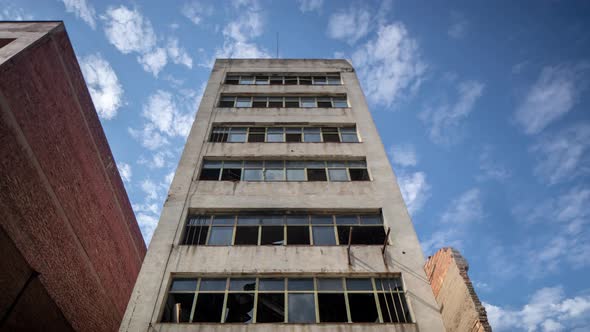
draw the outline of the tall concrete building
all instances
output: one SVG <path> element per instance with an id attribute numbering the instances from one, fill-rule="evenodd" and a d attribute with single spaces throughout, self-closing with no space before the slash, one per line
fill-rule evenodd
<path id="1" fill-rule="evenodd" d="M 119 328 L 144 257 L 146 248 L 116 165 L 66 31 L 62 22 L 0 22 L 0 331 L 113 331 Z"/>
<path id="2" fill-rule="evenodd" d="M 410 218 L 353 67 L 346 60 L 218 59 L 215 64 L 173 181 L 121 327 L 120 331 L 232 331 L 444 331 L 442 319 L 423 267 L 424 258 Z"/>

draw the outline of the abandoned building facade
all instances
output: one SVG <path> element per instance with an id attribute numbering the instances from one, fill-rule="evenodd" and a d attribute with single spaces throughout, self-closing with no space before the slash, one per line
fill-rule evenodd
<path id="1" fill-rule="evenodd" d="M 423 269 L 424 258 L 410 218 L 353 67 L 346 60 L 219 59 L 215 63 L 160 217 L 121 326 L 120 331 L 145 330 L 151 326 L 158 331 L 189 331 L 198 324 L 200 330 L 310 331 L 315 330 L 366 331 L 444 331 L 443 323 L 428 280 Z"/>

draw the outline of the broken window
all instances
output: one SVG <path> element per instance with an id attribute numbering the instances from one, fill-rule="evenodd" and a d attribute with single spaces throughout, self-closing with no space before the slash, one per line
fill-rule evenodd
<path id="1" fill-rule="evenodd" d="M 262 127 L 250 127 L 249 130 L 248 142 L 265 142 L 265 132 L 266 128 Z"/>
<path id="2" fill-rule="evenodd" d="M 283 77 L 281 76 L 271 76 L 270 79 L 270 85 L 283 85 Z"/>
<path id="3" fill-rule="evenodd" d="M 282 108 L 283 106 L 283 97 L 269 97 L 269 102 L 268 107 L 278 108 Z"/>
<path id="4" fill-rule="evenodd" d="M 230 84 L 235 85 L 239 84 L 239 76 L 231 76 L 229 75 L 226 77 L 225 84 Z"/>
<path id="5" fill-rule="evenodd" d="M 299 84 L 302 85 L 312 85 L 312 78 L 309 76 L 302 76 L 300 77 L 299 78 Z"/>
<path id="6" fill-rule="evenodd" d="M 297 97 L 285 97 L 285 107 L 290 108 L 298 108 L 300 107 L 299 98 Z"/>
<path id="7" fill-rule="evenodd" d="M 286 142 L 301 142 L 302 140 L 301 128 L 299 127 L 287 127 L 286 130 Z"/>
<path id="8" fill-rule="evenodd" d="M 341 140 L 342 142 L 351 143 L 359 142 L 358 137 L 356 132 L 356 128 L 352 127 L 348 127 L 344 128 L 340 128 Z"/>
<path id="9" fill-rule="evenodd" d="M 227 298 L 226 313 L 224 323 L 252 323 L 254 316 L 254 301 L 255 295 L 252 291 L 247 293 L 229 293 Z"/>
<path id="10" fill-rule="evenodd" d="M 206 242 L 210 224 L 211 220 L 211 216 L 207 215 L 202 215 L 200 216 L 193 216 L 189 218 L 186 224 L 185 228 L 184 237 L 181 244 L 188 245 L 204 245 Z"/>
<path id="11" fill-rule="evenodd" d="M 317 98 L 317 107 L 324 108 L 331 108 L 332 106 L 331 98 L 329 97 L 320 97 L 322 98 Z"/>
<path id="12" fill-rule="evenodd" d="M 323 141 L 326 142 L 340 142 L 340 138 L 338 132 L 338 128 L 332 127 L 323 127 L 322 129 L 322 133 Z"/>
<path id="13" fill-rule="evenodd" d="M 264 323 L 285 322 L 285 297 L 283 293 L 268 293 L 260 292 L 258 295 L 257 316 L 256 318 L 257 323 Z"/>
<path id="14" fill-rule="evenodd" d="M 202 168 L 201 173 L 199 179 L 199 180 L 216 181 L 218 181 L 221 172 L 222 162 L 212 161 L 204 161 L 203 170 Z"/>
<path id="15" fill-rule="evenodd" d="M 253 100 L 252 107 L 259 108 L 265 108 L 267 107 L 268 97 L 254 97 Z"/>
<path id="16" fill-rule="evenodd" d="M 220 323 L 221 321 L 222 311 L 224 298 L 224 294 L 203 292 L 199 292 L 195 306 L 195 310 L 193 318 L 193 322 L 205 322 Z"/>
<path id="17" fill-rule="evenodd" d="M 221 98 L 220 102 L 219 107 L 234 107 L 235 100 L 236 98 L 232 96 L 225 96 Z"/>

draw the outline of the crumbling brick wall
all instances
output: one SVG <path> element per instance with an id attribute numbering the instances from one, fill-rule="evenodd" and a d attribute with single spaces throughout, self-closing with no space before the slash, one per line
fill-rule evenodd
<path id="1" fill-rule="evenodd" d="M 488 322 L 485 308 L 481 303 L 474 289 L 467 272 L 469 267 L 467 262 L 455 248 L 447 247 L 439 250 L 432 256 L 428 258 L 424 268 L 430 283 L 437 302 L 440 306 L 443 319 L 447 331 L 491 332 L 492 330 Z"/>

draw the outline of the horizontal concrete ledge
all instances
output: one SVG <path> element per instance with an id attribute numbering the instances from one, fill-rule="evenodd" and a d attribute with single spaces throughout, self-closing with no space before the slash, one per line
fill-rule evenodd
<path id="1" fill-rule="evenodd" d="M 245 332 L 254 331 L 288 331 L 292 332 L 297 331 L 305 332 L 310 331 L 374 331 L 403 332 L 418 332 L 416 324 L 398 324 L 352 323 L 332 324 L 334 323 L 306 324 L 289 324 L 285 323 L 279 324 L 276 323 L 272 324 L 198 324 L 181 323 L 177 324 L 173 323 L 159 323 L 154 325 L 156 331 L 193 331 L 197 330 L 202 332 L 207 331 L 241 331 Z"/>

